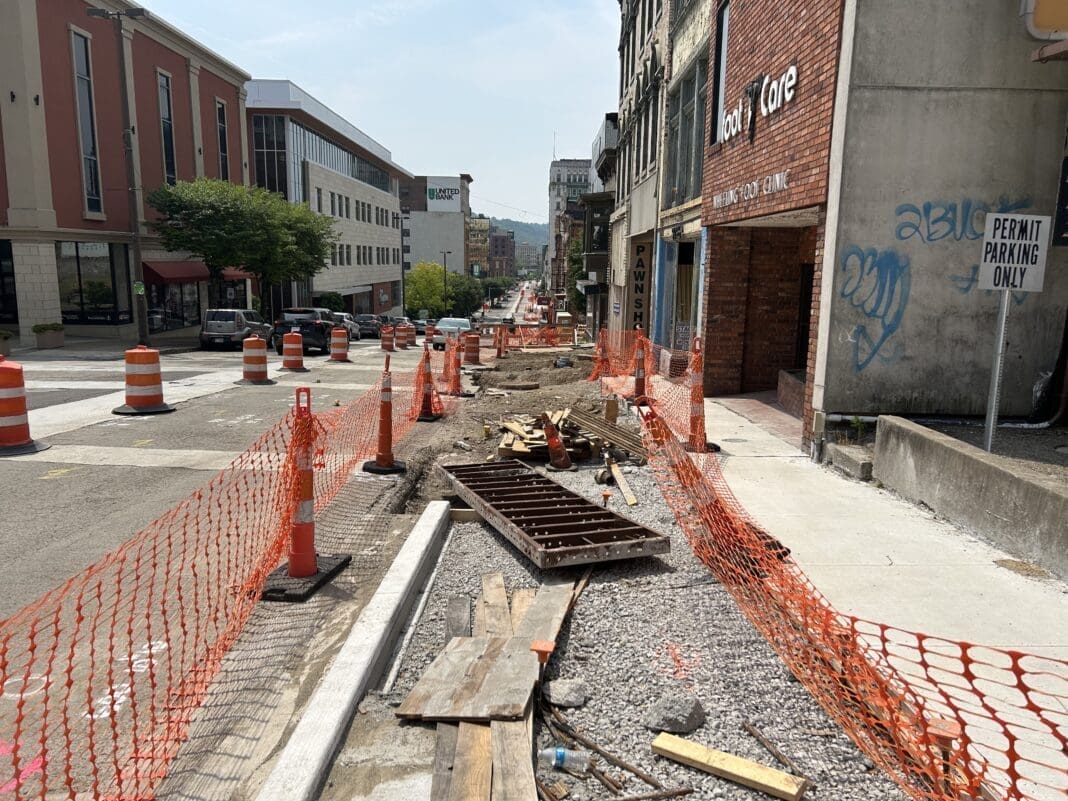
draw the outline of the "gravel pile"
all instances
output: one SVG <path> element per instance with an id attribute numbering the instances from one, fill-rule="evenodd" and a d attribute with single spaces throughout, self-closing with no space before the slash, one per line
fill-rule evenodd
<path id="1" fill-rule="evenodd" d="M 666 696 L 689 694 L 698 698 L 707 718 L 688 738 L 775 767 L 781 767 L 741 726 L 747 719 L 792 758 L 816 785 L 804 797 L 821 801 L 904 801 L 905 795 L 868 760 L 828 718 L 739 611 L 730 596 L 695 558 L 662 498 L 649 468 L 623 467 L 640 504 L 629 509 L 616 491 L 609 508 L 671 537 L 672 553 L 659 557 L 598 566 L 564 629 L 545 678 L 580 679 L 588 685 L 590 698 L 582 708 L 564 710 L 572 726 L 608 750 L 660 779 L 668 787 L 693 786 L 693 799 L 764 799 L 768 796 L 653 755 L 650 745 L 656 733 L 643 726 L 643 718 Z M 390 700 L 398 704 L 446 643 L 445 612 L 449 596 L 478 597 L 483 572 L 501 571 L 508 589 L 538 586 L 541 574 L 489 525 L 455 524 L 427 604 L 406 653 Z M 583 781 L 547 768 L 538 768 L 543 782 L 564 781 L 574 801 L 610 798 L 608 791 L 592 778 Z M 602 488 L 592 480 L 597 467 L 586 467 L 575 473 L 553 473 L 552 477 L 572 490 L 599 502 Z M 623 795 L 640 794 L 651 789 L 626 772 L 611 767 L 608 773 L 626 782 Z M 558 745 L 539 720 L 535 732 L 539 749 Z"/>

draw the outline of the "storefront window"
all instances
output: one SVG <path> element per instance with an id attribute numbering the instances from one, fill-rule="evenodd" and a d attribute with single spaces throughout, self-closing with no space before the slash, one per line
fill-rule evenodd
<path id="1" fill-rule="evenodd" d="M 0 240 L 0 323 L 18 323 L 18 312 L 12 248 L 10 240 Z"/>
<path id="2" fill-rule="evenodd" d="M 148 294 L 148 314 L 150 330 L 154 332 L 179 329 L 196 325 L 201 322 L 200 309 L 200 284 L 196 282 L 181 283 L 149 284 L 147 288 Z"/>
<path id="3" fill-rule="evenodd" d="M 132 322 L 126 245 L 92 242 L 56 242 L 57 269 L 62 317 L 64 323 L 114 325 Z"/>

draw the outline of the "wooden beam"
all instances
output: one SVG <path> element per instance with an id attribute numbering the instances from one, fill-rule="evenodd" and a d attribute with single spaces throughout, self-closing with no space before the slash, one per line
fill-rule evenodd
<path id="1" fill-rule="evenodd" d="M 491 801 L 492 764 L 492 745 L 491 728 L 488 724 L 466 723 L 459 723 L 453 772 L 450 784 L 449 801 Z"/>
<path id="2" fill-rule="evenodd" d="M 491 727 L 493 771 L 492 792 L 492 801 L 536 801 L 537 795 L 531 745 L 528 737 L 527 720 L 493 721 Z"/>
<path id="3" fill-rule="evenodd" d="M 613 460 L 609 462 L 609 469 L 628 506 L 636 506 L 638 501 L 618 464 Z"/>
<path id="4" fill-rule="evenodd" d="M 485 605 L 485 615 L 486 637 L 510 637 L 512 633 L 512 626 L 507 595 L 504 584 L 503 573 L 497 573 L 482 575 L 482 598 Z"/>
<path id="5" fill-rule="evenodd" d="M 801 798 L 807 786 L 805 779 L 797 777 L 738 756 L 716 750 L 671 734 L 661 733 L 652 743 L 653 753 L 763 792 L 785 801 L 796 801 Z"/>
<path id="6" fill-rule="evenodd" d="M 511 619 L 513 631 L 518 629 L 527 611 L 534 600 L 536 593 L 535 588 L 521 588 L 513 591 L 511 603 Z"/>

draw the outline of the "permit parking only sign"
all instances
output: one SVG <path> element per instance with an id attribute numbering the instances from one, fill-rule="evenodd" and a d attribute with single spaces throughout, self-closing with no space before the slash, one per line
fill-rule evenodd
<path id="1" fill-rule="evenodd" d="M 1042 216 L 992 213 L 987 215 L 979 275 L 979 288 L 991 290 L 1009 290 L 1021 292 L 1041 292 L 1043 288 L 1045 266 L 1052 227 L 1050 217 Z"/>

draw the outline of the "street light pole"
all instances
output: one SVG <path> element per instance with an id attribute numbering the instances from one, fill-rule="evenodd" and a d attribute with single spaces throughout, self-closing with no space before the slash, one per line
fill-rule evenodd
<path id="1" fill-rule="evenodd" d="M 451 254 L 451 251 L 443 250 L 441 253 L 443 257 L 443 307 L 447 317 L 449 313 L 449 307 L 447 293 L 447 256 Z"/>
<path id="2" fill-rule="evenodd" d="M 123 138 L 126 166 L 128 208 L 131 237 L 131 255 L 134 284 L 135 317 L 137 328 L 138 344 L 150 345 L 142 257 L 142 247 L 139 214 L 138 192 L 133 144 L 136 131 L 131 118 L 129 105 L 130 89 L 127 78 L 127 62 L 122 23 L 122 17 L 143 18 L 148 15 L 144 8 L 135 8 L 122 11 L 111 11 L 99 8 L 88 8 L 87 16 L 114 19 L 119 60 L 120 80 L 120 98 L 123 126 Z"/>

